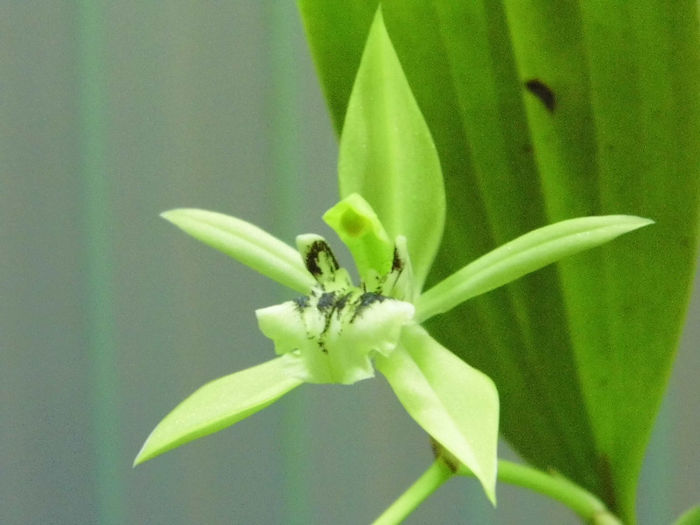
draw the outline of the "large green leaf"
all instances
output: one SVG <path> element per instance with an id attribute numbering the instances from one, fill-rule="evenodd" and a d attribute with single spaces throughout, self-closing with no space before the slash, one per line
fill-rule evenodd
<path id="1" fill-rule="evenodd" d="M 506 438 L 533 464 L 554 468 L 603 497 L 627 521 L 634 521 L 634 491 L 644 451 L 675 352 L 696 257 L 698 217 L 700 127 L 697 1 L 683 0 L 670 4 L 657 0 L 596 2 L 540 0 L 493 2 L 487 0 L 455 1 L 392 0 L 381 3 L 388 31 L 437 146 L 445 179 L 448 211 L 443 244 L 430 279 L 433 283 L 490 249 L 536 227 L 575 216 L 623 213 L 651 217 L 658 225 L 473 300 L 431 324 L 431 332 L 468 361 L 493 377 L 501 393 L 501 428 Z M 376 1 L 300 0 L 304 22 L 337 130 L 341 129 L 345 109 Z"/>

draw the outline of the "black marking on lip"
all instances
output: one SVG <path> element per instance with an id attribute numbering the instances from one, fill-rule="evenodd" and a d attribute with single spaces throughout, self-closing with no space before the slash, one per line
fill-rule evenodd
<path id="1" fill-rule="evenodd" d="M 318 345 L 321 350 L 324 354 L 328 354 L 328 350 L 325 344 L 322 340 L 318 340 Z"/>
<path id="2" fill-rule="evenodd" d="M 324 292 L 319 298 L 317 304 L 319 311 L 324 312 L 330 308 L 333 308 L 335 303 L 335 292 Z"/>
<path id="3" fill-rule="evenodd" d="M 345 307 L 349 300 L 352 294 L 353 293 L 349 292 L 339 298 L 338 299 L 335 304 L 335 311 L 339 314 L 341 310 Z"/>
<path id="4" fill-rule="evenodd" d="M 315 277 L 322 275 L 323 271 L 319 263 L 320 254 L 325 254 L 332 267 L 332 271 L 335 271 L 339 269 L 338 263 L 333 253 L 327 243 L 321 240 L 315 240 L 309 247 L 305 257 L 305 265 L 308 271 Z"/>
<path id="5" fill-rule="evenodd" d="M 296 305 L 296 307 L 297 311 L 302 312 L 309 304 L 309 297 L 307 296 L 303 296 L 295 298 L 294 297 L 293 301 Z"/>
<path id="6" fill-rule="evenodd" d="M 556 97 L 554 91 L 547 85 L 538 79 L 532 79 L 525 82 L 525 87 L 543 103 L 550 113 L 553 113 L 556 107 Z"/>
<path id="7" fill-rule="evenodd" d="M 355 306 L 355 311 L 350 321 L 351 323 L 360 315 L 370 306 L 378 302 L 382 302 L 387 299 L 387 297 L 375 292 L 364 292 L 358 299 Z"/>
<path id="8" fill-rule="evenodd" d="M 358 304 L 358 308 L 363 308 L 367 307 L 376 302 L 383 302 L 386 298 L 386 297 L 374 292 L 366 292 L 360 296 Z"/>

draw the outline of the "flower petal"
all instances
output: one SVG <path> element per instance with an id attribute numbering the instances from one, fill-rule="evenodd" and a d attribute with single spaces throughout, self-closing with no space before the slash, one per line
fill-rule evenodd
<path id="1" fill-rule="evenodd" d="M 634 216 L 620 215 L 594 216 L 566 220 L 531 231 L 497 248 L 467 265 L 422 294 L 417 301 L 417 321 L 422 322 L 435 315 L 448 311 L 468 299 L 487 292 L 570 255 L 601 245 L 623 234 L 653 223 L 651 220 Z"/>
<path id="2" fill-rule="evenodd" d="M 434 142 L 405 76 L 384 25 L 380 8 L 370 30 L 349 102 L 340 141 L 338 167 L 341 198 L 358 192 L 370 203 L 392 240 L 399 235 L 405 235 L 414 271 L 414 289 L 420 290 L 437 251 L 443 232 L 445 216 L 445 196 L 440 163 Z"/>
<path id="3" fill-rule="evenodd" d="M 377 353 L 387 355 L 396 347 L 403 325 L 412 319 L 414 311 L 413 305 L 374 293 L 364 293 L 356 288 L 350 291 L 336 292 L 314 292 L 302 301 L 291 301 L 278 305 L 257 310 L 256 314 L 261 332 L 274 341 L 276 352 L 286 354 L 287 373 L 306 382 L 351 384 L 374 376 L 371 358 Z"/>
<path id="4" fill-rule="evenodd" d="M 176 407 L 159 423 L 148 437 L 134 461 L 135 466 L 190 441 L 211 434 L 229 426 L 247 417 L 264 408 L 303 382 L 286 374 L 285 370 L 287 357 L 283 356 L 253 367 L 215 380 L 201 387 Z"/>
<path id="5" fill-rule="evenodd" d="M 427 432 L 462 463 L 472 470 L 481 483 L 489 499 L 495 503 L 495 492 L 499 411 L 498 393 L 494 384 L 486 375 L 468 365 L 434 340 L 424 329 L 417 325 L 410 325 L 404 328 L 399 346 L 387 357 L 377 356 L 376 368 L 385 375 L 398 398 L 412 418 Z"/>
<path id="6" fill-rule="evenodd" d="M 340 267 L 330 247 L 322 236 L 314 234 L 303 234 L 296 237 L 297 248 L 308 271 L 321 286 L 328 290 L 349 287 L 351 284 L 350 278 L 346 270 Z"/>
<path id="7" fill-rule="evenodd" d="M 259 228 L 245 221 L 219 213 L 197 209 L 176 209 L 162 213 L 161 216 L 195 238 L 235 259 L 277 282 L 301 293 L 307 293 L 315 283 L 313 279 L 305 269 L 298 252 L 282 241 Z"/>

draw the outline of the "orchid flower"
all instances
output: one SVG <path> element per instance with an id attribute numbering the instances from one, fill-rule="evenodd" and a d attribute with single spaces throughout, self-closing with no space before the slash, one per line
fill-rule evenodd
<path id="1" fill-rule="evenodd" d="M 304 383 L 337 383 L 349 385 L 374 376 L 375 369 L 385 376 L 406 412 L 440 445 L 476 475 L 490 500 L 495 501 L 499 406 L 497 390 L 491 379 L 459 358 L 433 338 L 420 324 L 479 294 L 483 294 L 564 257 L 598 245 L 652 222 L 646 219 L 622 215 L 571 219 L 532 231 L 484 255 L 424 292 L 423 286 L 442 236 L 445 214 L 445 197 L 439 161 L 431 136 L 408 86 L 378 11 L 370 32 L 349 105 L 340 145 L 339 174 L 342 199 L 323 216 L 352 254 L 360 281 L 354 285 L 347 270 L 340 266 L 327 241 L 318 235 L 307 234 L 296 237 L 297 250 L 248 222 L 218 213 L 195 209 L 177 209 L 162 216 L 189 234 L 291 289 L 297 295 L 287 302 L 255 311 L 260 330 L 273 341 L 277 357 L 257 366 L 222 377 L 201 387 L 166 416 L 151 433 L 133 463 L 139 464 L 187 442 L 221 430 L 257 412 Z"/>

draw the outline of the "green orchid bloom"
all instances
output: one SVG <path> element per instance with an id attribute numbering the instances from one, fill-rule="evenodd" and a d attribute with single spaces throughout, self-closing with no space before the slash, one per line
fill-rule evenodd
<path id="1" fill-rule="evenodd" d="M 257 412 L 304 383 L 328 383 L 351 384 L 374 376 L 376 370 L 386 377 L 398 399 L 413 419 L 436 441 L 479 479 L 488 497 L 495 503 L 499 406 L 497 389 L 492 380 L 454 355 L 420 326 L 425 320 L 448 311 L 467 299 L 487 292 L 567 256 L 599 245 L 652 222 L 646 219 L 627 216 L 586 217 L 564 221 L 535 230 L 497 248 L 424 292 L 423 286 L 441 239 L 445 218 L 445 196 L 439 160 L 428 129 L 408 85 L 378 12 L 370 32 L 349 104 L 340 145 L 339 176 L 342 199 L 323 216 L 351 252 L 361 282 L 354 284 L 322 236 L 308 234 L 297 237 L 297 250 L 248 222 L 218 213 L 194 209 L 180 209 L 163 213 L 163 217 L 193 236 L 296 292 L 296 299 L 255 311 L 261 332 L 273 341 L 278 356 L 260 365 L 222 377 L 201 387 L 166 416 L 151 433 L 133 463 L 139 464 L 187 442 L 221 430 Z"/>
<path id="2" fill-rule="evenodd" d="M 399 235 L 393 243 L 372 208 L 359 194 L 351 194 L 326 213 L 324 218 L 348 245 L 363 281 L 355 287 L 347 271 L 339 265 L 327 242 L 320 236 L 308 234 L 297 237 L 298 252 L 280 240 L 239 219 L 204 210 L 184 209 L 167 212 L 162 215 L 186 232 L 303 295 L 279 305 L 256 310 L 260 330 L 273 341 L 279 357 L 258 366 L 218 379 L 199 389 L 175 409 L 154 429 L 135 460 L 136 465 L 189 441 L 220 430 L 260 410 L 303 383 L 332 383 L 351 384 L 374 376 L 374 367 L 385 376 L 408 413 L 436 440 L 479 477 L 489 497 L 494 497 L 498 424 L 498 396 L 493 381 L 446 350 L 418 324 L 474 296 L 489 291 L 560 258 L 603 243 L 619 235 L 650 223 L 647 219 L 625 216 L 587 217 L 562 222 L 533 231 L 485 255 L 421 294 L 413 273 L 405 237 Z"/>

